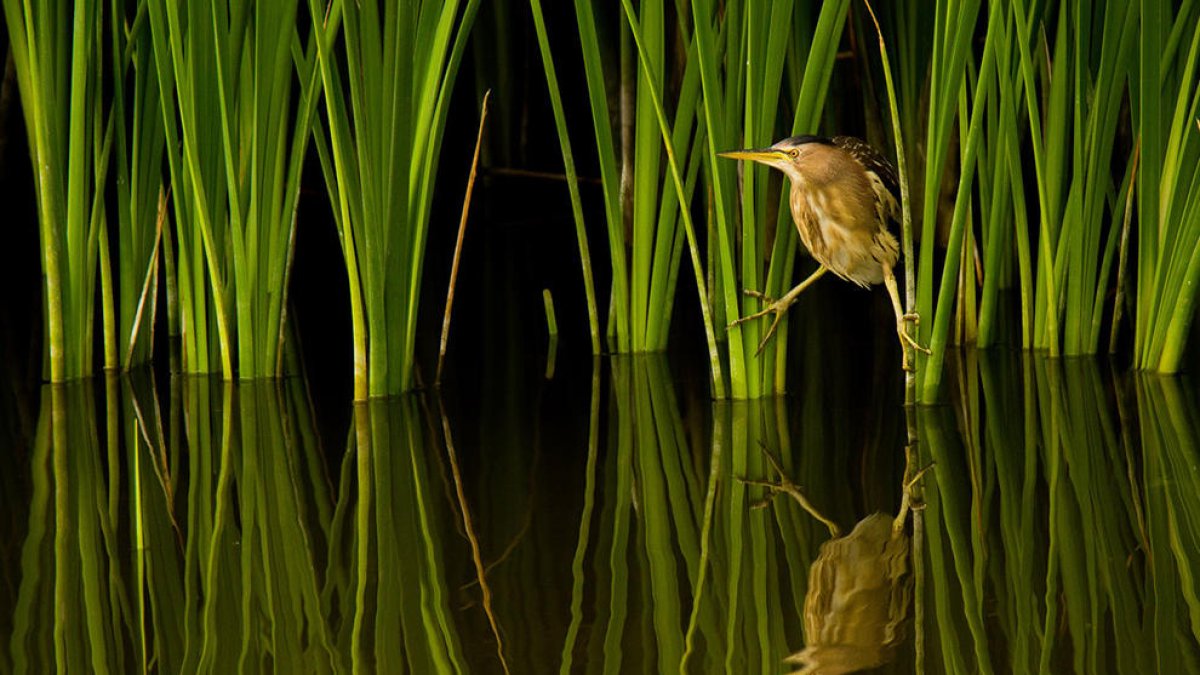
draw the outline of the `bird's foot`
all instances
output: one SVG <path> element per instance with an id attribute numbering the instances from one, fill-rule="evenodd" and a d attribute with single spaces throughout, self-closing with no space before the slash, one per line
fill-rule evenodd
<path id="1" fill-rule="evenodd" d="M 753 502 L 750 507 L 753 510 L 759 510 L 771 505 L 775 496 L 779 493 L 788 491 L 788 487 L 784 483 L 757 479 L 753 479 L 742 476 L 737 476 L 736 480 L 745 485 L 763 487 L 766 491 L 765 496 Z"/>
<path id="2" fill-rule="evenodd" d="M 731 328 L 744 323 L 773 314 L 774 318 L 762 338 L 756 350 L 756 355 L 762 351 L 767 343 L 774 334 L 780 321 L 795 300 L 794 298 L 786 298 L 778 300 L 757 291 L 746 289 L 742 292 L 747 296 L 755 298 L 766 304 L 764 308 L 757 312 L 734 320 L 729 323 L 727 328 Z"/>
<path id="3" fill-rule="evenodd" d="M 906 468 L 906 477 L 902 487 L 902 495 L 901 506 L 897 515 L 893 522 L 893 535 L 898 534 L 902 531 L 909 512 L 922 510 L 926 507 L 921 494 L 919 482 L 927 472 L 934 468 L 935 462 L 930 463 L 918 470 L 910 476 L 908 474 L 912 467 Z"/>
<path id="4" fill-rule="evenodd" d="M 739 476 L 737 480 L 743 484 L 756 486 L 764 488 L 767 492 L 765 497 L 752 505 L 752 508 L 762 508 L 770 504 L 774 496 L 781 492 L 787 493 L 802 504 L 807 501 L 799 487 L 786 474 L 778 458 L 764 445 L 759 445 L 779 480 L 775 481 L 748 478 Z"/>
<path id="5" fill-rule="evenodd" d="M 925 507 L 919 495 L 918 484 L 925 474 L 934 468 L 936 464 L 935 462 L 930 462 L 910 476 L 906 481 L 904 485 L 905 494 L 910 498 L 910 508 L 917 510 Z"/>
<path id="6" fill-rule="evenodd" d="M 897 323 L 897 330 L 902 349 L 902 368 L 906 371 L 910 371 L 914 369 L 909 358 L 908 347 L 924 353 L 928 355 L 932 353 L 930 349 L 919 344 L 908 332 L 908 323 L 911 322 L 915 325 L 919 325 L 920 321 L 920 316 L 916 313 L 909 313 L 901 316 Z"/>
<path id="7" fill-rule="evenodd" d="M 750 505 L 752 509 L 759 509 L 769 505 L 775 496 L 780 493 L 785 493 L 792 497 L 803 509 L 826 526 L 832 537 L 840 537 L 840 529 L 837 524 L 822 514 L 809 500 L 800 486 L 796 485 L 786 474 L 778 458 L 764 445 L 760 445 L 761 449 L 779 480 L 775 481 L 737 477 L 738 481 L 746 485 L 760 486 L 766 490 L 766 496 Z"/>

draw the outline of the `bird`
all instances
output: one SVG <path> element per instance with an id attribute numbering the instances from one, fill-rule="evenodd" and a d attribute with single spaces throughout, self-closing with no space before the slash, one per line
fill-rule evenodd
<path id="1" fill-rule="evenodd" d="M 883 283 L 889 293 L 896 317 L 896 329 L 901 345 L 903 370 L 912 370 L 908 347 L 930 354 L 908 331 L 908 323 L 919 325 L 919 314 L 904 312 L 894 272 L 900 253 L 898 241 L 888 227 L 889 221 L 900 221 L 896 171 L 886 157 L 862 140 L 848 136 L 825 137 L 812 135 L 800 135 L 783 139 L 766 148 L 737 150 L 719 153 L 720 157 L 757 162 L 782 171 L 791 181 L 789 202 L 793 221 L 802 243 L 819 265 L 817 270 L 778 300 L 748 288 L 743 292 L 766 303 L 765 309 L 730 322 L 730 327 L 773 314 L 774 318 L 758 347 L 760 353 L 774 333 L 781 319 L 803 291 L 828 272 L 865 288 Z"/>

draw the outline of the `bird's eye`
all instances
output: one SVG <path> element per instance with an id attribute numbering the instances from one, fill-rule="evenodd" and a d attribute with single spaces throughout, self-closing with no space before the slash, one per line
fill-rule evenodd
<path id="1" fill-rule="evenodd" d="M 788 153 L 790 157 L 794 159 L 799 157 L 800 152 L 799 154 L 799 149 L 795 148 L 793 148 L 788 150 Z"/>

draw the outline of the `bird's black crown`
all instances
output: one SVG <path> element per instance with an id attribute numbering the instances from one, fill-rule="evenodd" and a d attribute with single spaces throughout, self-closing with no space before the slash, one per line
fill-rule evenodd
<path id="1" fill-rule="evenodd" d="M 807 135 L 798 135 L 784 139 L 787 145 L 794 147 L 811 143 L 818 143 L 828 145 L 833 145 L 832 139 L 825 136 Z"/>

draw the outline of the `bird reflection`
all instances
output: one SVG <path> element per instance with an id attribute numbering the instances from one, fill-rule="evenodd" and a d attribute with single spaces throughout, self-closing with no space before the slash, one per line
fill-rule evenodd
<path id="1" fill-rule="evenodd" d="M 817 559 L 811 565 L 804 609 L 805 648 L 786 658 L 785 662 L 800 667 L 793 673 L 831 675 L 856 672 L 882 666 L 893 660 L 905 636 L 905 624 L 912 592 L 912 577 L 909 573 L 910 540 L 904 526 L 909 512 L 920 505 L 915 497 L 918 481 L 930 467 L 912 473 L 911 455 L 905 478 L 900 509 L 895 517 L 876 512 L 857 523 L 849 534 L 842 536 L 836 523 L 821 514 L 783 472 L 777 460 L 764 449 L 780 480 L 776 482 L 749 480 L 743 482 L 768 488 L 771 497 L 780 492 L 789 494 L 808 512 L 828 527 L 833 538 L 821 545 Z"/>
<path id="2" fill-rule="evenodd" d="M 902 529 L 893 530 L 893 519 L 883 513 L 874 513 L 858 523 L 848 535 L 825 542 L 811 567 L 804 611 L 805 648 L 787 658 L 786 662 L 802 665 L 798 673 L 849 673 L 881 666 L 892 660 L 904 637 L 903 624 L 907 614 L 912 584 L 908 571 L 909 539 Z"/>

